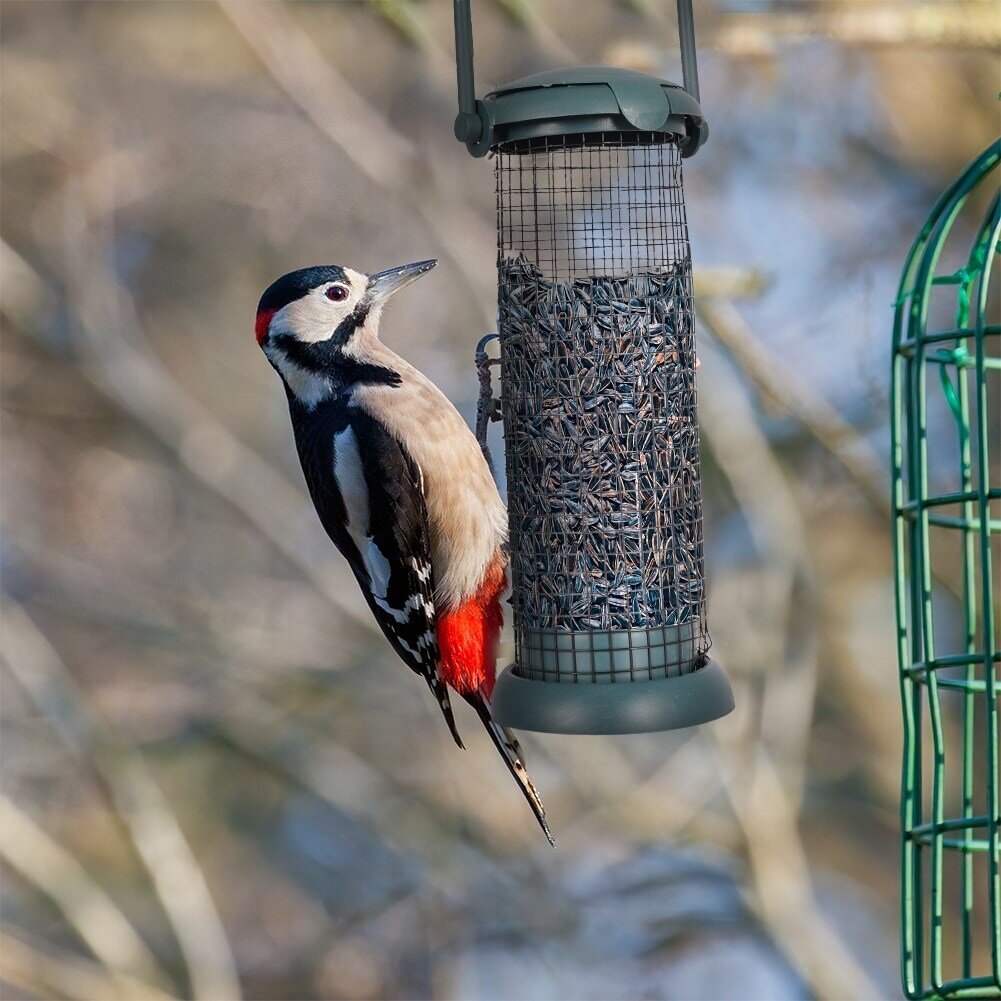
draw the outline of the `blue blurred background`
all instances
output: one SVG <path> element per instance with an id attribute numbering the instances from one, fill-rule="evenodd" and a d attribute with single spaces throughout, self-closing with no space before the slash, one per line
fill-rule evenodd
<path id="1" fill-rule="evenodd" d="M 304 265 L 338 263 L 369 271 L 433 256 L 442 264 L 386 314 L 383 338 L 431 376 L 470 418 L 475 406 L 474 344 L 495 324 L 493 171 L 455 143 L 451 5 L 443 0 L 348 2 L 4 2 L 1 7 L 3 794 L 0 800 L 4 998 L 768 999 L 897 997 L 899 729 L 889 538 L 887 398 L 891 307 L 906 250 L 941 188 L 996 135 L 1001 13 L 993 2 L 697 2 L 702 96 L 712 138 L 684 167 L 699 313 L 700 399 L 713 650 L 735 683 L 737 711 L 700 731 L 615 738 L 524 736 L 560 847 L 549 849 L 474 720 L 459 710 L 469 750 L 457 753 L 426 691 L 395 661 L 310 508 L 295 455 L 282 391 L 251 336 L 257 297 L 274 276 Z M 673 5 L 659 0 L 478 0 L 474 5 L 478 89 L 555 65 L 607 63 L 680 78 Z M 983 200 L 957 228 L 956 265 L 966 249 Z M 948 594 L 940 602 L 944 630 L 955 618 Z"/>

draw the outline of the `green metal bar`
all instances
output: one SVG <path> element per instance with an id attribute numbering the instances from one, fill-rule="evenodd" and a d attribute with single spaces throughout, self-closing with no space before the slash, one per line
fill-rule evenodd
<path id="1" fill-rule="evenodd" d="M 986 682 L 979 679 L 970 680 L 947 677 L 938 677 L 937 682 L 938 687 L 942 689 L 977 694 L 984 694 L 987 689 Z M 914 674 L 914 679 L 917 683 L 924 684 L 927 680 L 923 673 Z"/>
<path id="2" fill-rule="evenodd" d="M 976 651 L 964 654 L 948 655 L 925 661 L 918 661 L 905 667 L 904 670 L 909 673 L 924 673 L 945 668 L 959 668 L 982 663 L 983 655 Z M 1001 664 L 1001 651 L 994 653 L 993 659 Z"/>
<path id="3" fill-rule="evenodd" d="M 951 357 L 945 357 L 940 354 L 927 356 L 927 361 L 942 366 L 956 365 L 960 369 L 975 367 L 976 362 L 972 357 L 966 360 L 958 361 Z M 989 370 L 1001 370 L 1001 358 L 995 357 L 985 357 L 985 368 Z"/>
<path id="4" fill-rule="evenodd" d="M 992 978 L 984 977 L 972 977 L 950 980 L 940 985 L 938 991 L 930 993 L 924 996 L 931 998 L 938 998 L 945 997 L 957 999 L 978 998 L 997 998 L 998 986 Z"/>
<path id="5" fill-rule="evenodd" d="M 975 657 L 977 615 L 972 599 L 975 588 L 975 556 L 972 500 L 963 504 L 963 519 L 950 519 L 936 513 L 928 516 L 934 525 L 954 520 L 962 532 L 961 551 L 963 566 L 963 593 L 966 656 Z M 962 764 L 962 810 L 964 819 L 971 822 L 974 808 L 975 758 L 974 749 L 976 714 L 976 664 L 971 660 L 966 667 L 962 714 L 963 749 Z M 976 849 L 963 847 L 958 849 L 965 852 L 962 862 L 961 915 L 961 961 L 963 978 L 972 976 L 973 952 L 973 915 L 975 900 L 973 853 Z M 968 373 L 960 367 L 957 373 L 958 388 L 956 392 L 958 408 L 956 418 L 959 449 L 959 474 L 962 494 L 970 494 L 973 488 L 971 461 Z M 944 389 L 946 383 L 952 388 L 943 365 L 939 370 Z M 968 355 L 965 336 L 959 340 L 964 356 Z M 958 346 L 951 353 L 956 359 L 957 366 L 961 365 Z"/>
<path id="6" fill-rule="evenodd" d="M 955 328 L 950 330 L 925 333 L 920 337 L 920 341 L 925 344 L 935 344 L 972 336 L 977 336 L 979 332 L 975 329 L 961 328 Z M 896 345 L 894 350 L 910 356 L 916 347 L 916 343 L 909 340 L 903 340 Z M 1001 325 L 985 325 L 982 336 L 1001 336 Z"/>
<path id="7" fill-rule="evenodd" d="M 909 998 L 922 997 L 922 908 L 920 851 L 914 839 L 905 836 L 901 859 L 902 916 L 901 961 L 903 988 Z M 901 673 L 901 692 L 904 726 L 902 764 L 901 828 L 908 833 L 917 824 L 921 809 L 920 690 Z M 910 394 L 905 392 L 903 407 L 900 398 L 900 385 L 909 382 L 909 367 L 900 353 L 894 353 L 891 382 L 891 458 L 893 474 L 893 503 L 898 512 L 904 505 L 903 426 L 906 410 L 908 427 L 910 422 Z M 920 660 L 910 656 L 908 633 L 908 610 L 911 604 L 907 586 L 911 531 L 905 520 L 897 516 L 894 525 L 895 599 L 897 630 L 898 660 L 903 667 L 910 660 Z M 898 306 L 895 318 L 895 327 L 901 323 L 902 309 Z"/>
<path id="8" fill-rule="evenodd" d="M 897 350 L 901 341 L 900 336 L 903 316 L 899 309 L 913 293 L 913 278 L 919 260 L 941 216 L 958 197 L 964 197 L 1001 161 L 1001 144 L 993 143 L 978 156 L 952 183 L 939 198 L 909 251 L 898 289 L 898 296 L 895 305 L 899 311 L 895 318 L 893 349 Z"/>
<path id="9" fill-rule="evenodd" d="M 929 979 L 933 986 L 940 984 L 946 977 L 943 964 L 944 948 L 944 847 L 940 824 L 945 820 L 946 784 L 946 753 L 942 709 L 937 672 L 927 674 L 928 710 L 932 743 L 931 776 L 931 810 L 935 833 L 930 841 L 931 857 L 930 888 Z M 916 590 L 915 598 L 916 614 L 913 620 L 921 634 L 924 658 L 935 659 L 935 646 L 928 506 L 919 503 L 911 529 L 914 558 L 912 576 Z M 910 363 L 912 380 L 913 422 L 909 430 L 914 478 L 911 485 L 917 489 L 919 499 L 929 495 L 929 466 L 927 428 L 928 408 L 928 369 L 926 359 L 928 345 L 920 336 L 913 336 L 919 347 Z M 914 281 L 915 294 L 911 299 L 908 320 L 909 334 L 926 329 L 928 305 L 927 293 L 934 281 L 934 271 L 943 248 L 945 237 L 962 207 L 965 197 L 950 205 L 937 221 L 927 247 L 918 264 Z"/>
<path id="10" fill-rule="evenodd" d="M 941 836 L 939 839 L 944 851 L 960 853 L 967 857 L 963 858 L 964 872 L 967 863 L 972 868 L 975 855 L 987 854 L 989 847 L 989 839 L 960 839 Z M 964 971 L 969 969 L 972 959 L 972 922 L 967 920 L 968 915 L 964 912 L 961 919 L 963 940 L 961 945 L 962 953 L 962 963 Z M 924 844 L 930 843 L 931 837 L 926 838 L 922 836 L 915 839 Z M 967 902 L 964 896 L 963 905 Z"/>
<path id="11" fill-rule="evenodd" d="M 940 822 L 920 825 L 910 832 L 912 836 L 919 834 L 940 833 L 951 831 L 971 829 L 989 826 L 990 818 L 987 814 L 983 815 L 953 819 L 944 820 Z"/>
<path id="12" fill-rule="evenodd" d="M 968 521 L 943 515 L 933 515 L 929 514 L 928 519 L 930 524 L 942 527 L 958 529 L 966 531 L 979 531 L 980 523 L 979 519 L 974 518 Z M 990 534 L 1001 532 L 1001 520 L 993 519 L 988 523 L 988 530 Z"/>
<path id="13" fill-rule="evenodd" d="M 982 638 L 984 650 L 984 674 L 988 689 L 985 697 L 988 766 L 987 787 L 988 798 L 990 850 L 988 856 L 990 871 L 989 897 L 990 909 L 992 966 L 996 986 L 1001 992 L 1001 872 L 999 868 L 998 851 L 1001 846 L 1001 819 L 998 815 L 998 720 L 997 679 L 992 652 L 995 648 L 992 560 L 990 545 L 990 463 L 987 385 L 985 369 L 985 346 L 983 336 L 975 339 L 977 406 L 977 442 L 979 473 L 978 500 L 982 614 Z M 996 194 L 978 249 L 982 248 L 983 269 L 981 273 L 977 310 L 978 329 L 982 330 L 987 309 L 990 272 L 994 265 L 996 248 L 1001 237 L 1001 199 Z"/>
<path id="14" fill-rule="evenodd" d="M 990 517 L 989 505 L 1001 492 L 990 488 L 986 472 L 987 440 L 986 372 L 1001 367 L 998 359 L 986 356 L 985 338 L 1001 333 L 1001 326 L 985 324 L 986 292 L 999 232 L 995 223 L 982 227 L 965 267 L 950 275 L 934 274 L 945 240 L 972 190 L 1000 163 L 1001 144 L 985 150 L 950 186 L 936 204 L 914 242 L 903 270 L 895 305 L 891 383 L 891 458 L 893 471 L 895 596 L 904 732 L 901 809 L 903 835 L 901 972 L 904 991 L 911 998 L 1001 996 L 998 966 L 1001 954 L 997 902 L 1000 896 L 998 851 L 997 696 L 989 538 L 1001 525 Z M 929 530 L 932 525 L 958 530 L 962 558 L 963 654 L 936 655 L 932 613 Z M 936 367 L 959 434 L 959 492 L 929 497 L 928 400 L 929 365 Z M 972 977 L 975 961 L 973 913 L 981 884 L 974 882 L 973 855 L 987 851 L 990 870 L 989 907 L 993 977 Z M 959 692 L 962 741 L 958 765 L 960 817 L 946 817 L 947 754 L 940 690 Z M 951 330 L 927 330 L 930 289 L 944 284 L 957 289 L 956 327 Z M 983 771 L 976 768 L 976 734 L 982 701 L 986 712 L 988 812 L 984 818 L 972 813 Z M 946 898 L 944 852 L 959 853 L 961 880 L 957 888 L 958 923 L 949 925 L 946 943 L 944 918 L 953 898 Z M 932 740 L 930 820 L 923 817 L 923 690 L 927 691 L 928 719 Z M 977 822 L 987 838 L 951 837 L 950 832 L 968 830 Z M 956 954 L 959 977 L 945 975 L 946 956 Z M 922 869 L 922 852 L 931 851 L 931 880 L 926 882 Z M 938 513 L 935 509 L 951 504 L 961 506 L 957 518 Z M 945 952 L 956 928 L 959 948 Z M 946 666 L 962 672 L 957 678 L 939 672 Z M 978 624 L 984 625 L 983 649 L 977 644 Z M 932 345 L 946 345 L 952 350 L 928 351 Z"/>
<path id="15" fill-rule="evenodd" d="M 934 497 L 923 497 L 901 504 L 898 508 L 898 513 L 904 515 L 924 509 L 972 501 L 977 501 L 980 495 L 978 491 L 973 490 L 969 491 L 960 491 L 938 495 Z M 988 489 L 988 499 L 1001 499 L 1001 489 Z"/>

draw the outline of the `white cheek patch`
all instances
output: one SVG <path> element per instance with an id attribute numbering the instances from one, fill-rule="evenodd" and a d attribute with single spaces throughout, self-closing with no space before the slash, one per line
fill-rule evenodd
<path id="1" fill-rule="evenodd" d="M 272 319 L 270 327 L 272 334 L 285 334 L 305 343 L 319 343 L 330 338 L 343 316 L 340 312 L 333 309 L 324 309 L 323 304 L 317 301 L 312 293 L 278 310 Z"/>
<path id="2" fill-rule="evenodd" d="M 348 269 L 344 269 L 348 282 L 343 283 L 348 290 L 348 296 L 343 302 L 335 302 L 327 298 L 325 293 L 330 284 L 343 284 L 339 282 L 326 284 L 309 292 L 276 312 L 271 320 L 270 329 L 273 334 L 286 334 L 306 343 L 318 343 L 329 339 L 341 322 L 349 316 L 358 304 L 364 292 L 366 278 Z"/>

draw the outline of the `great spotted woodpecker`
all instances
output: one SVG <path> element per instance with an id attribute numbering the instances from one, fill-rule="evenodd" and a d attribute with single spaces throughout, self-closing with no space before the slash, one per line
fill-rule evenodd
<path id="1" fill-rule="evenodd" d="M 280 277 L 261 296 L 255 324 L 257 340 L 285 385 L 297 449 L 309 492 L 324 529 L 348 562 L 381 629 L 401 659 L 428 682 L 458 747 L 462 747 L 449 699 L 449 686 L 475 709 L 552 843 L 543 805 L 527 772 L 518 742 L 510 731 L 493 721 L 490 706 L 499 636 L 503 619 L 500 600 L 506 585 L 506 512 L 477 441 L 451 402 L 423 375 L 382 343 L 377 332 L 385 301 L 437 265 L 431 259 L 369 275 L 337 266 L 307 268 Z"/>

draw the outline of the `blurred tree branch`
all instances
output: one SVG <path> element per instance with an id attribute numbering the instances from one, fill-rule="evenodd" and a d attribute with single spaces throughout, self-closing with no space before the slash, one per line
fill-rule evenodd
<path id="1" fill-rule="evenodd" d="M 151 985 L 168 983 L 168 978 L 149 949 L 122 912 L 73 855 L 53 839 L 27 814 L 18 808 L 8 797 L 0 795 L 0 856 L 55 903 L 78 934 L 113 977 L 131 977 Z"/>
<path id="2" fill-rule="evenodd" d="M 890 515 L 889 482 L 882 467 L 861 440 L 857 431 L 831 406 L 788 369 L 775 354 L 764 349 L 732 302 L 708 291 L 699 301 L 698 314 L 711 335 L 722 345 L 763 396 L 802 424 L 844 471 L 874 512 L 883 519 Z"/>
<path id="3" fill-rule="evenodd" d="M 700 424 L 713 455 L 729 481 L 757 543 L 763 578 L 756 589 L 753 622 L 738 649 L 744 649 L 748 640 L 760 659 L 744 684 L 737 684 L 738 712 L 734 721 L 711 728 L 719 749 L 724 783 L 746 843 L 759 914 L 821 998 L 879 996 L 839 934 L 819 909 L 813 896 L 807 860 L 798 829 L 817 686 L 818 659 L 815 649 L 795 655 L 791 652 L 789 622 L 795 592 L 798 618 L 815 611 L 817 595 L 801 511 L 786 476 L 758 422 L 747 393 L 735 375 L 728 375 L 717 351 L 704 354 L 701 372 Z"/>
<path id="4" fill-rule="evenodd" d="M 4 640 L 3 661 L 38 709 L 49 721 L 71 755 L 92 767 L 107 792 L 109 801 L 124 823 L 137 852 L 146 867 L 185 960 L 191 980 L 194 997 L 203 1001 L 226 1001 L 241 994 L 228 942 L 203 874 L 169 804 L 138 752 L 108 730 L 107 725 L 94 713 L 60 657 L 23 608 L 10 602 L 0 612 Z"/>
<path id="5" fill-rule="evenodd" d="M 152 984 L 120 972 L 108 971 L 79 957 L 61 953 L 48 944 L 42 949 L 6 932 L 0 935 L 0 981 L 41 998 L 51 997 L 74 1001 L 171 1001 L 175 995 L 167 994 Z"/>
<path id="6" fill-rule="evenodd" d="M 62 275 L 69 299 L 76 304 L 75 319 L 84 370 L 97 387 L 175 454 L 182 466 L 239 511 L 292 563 L 300 568 L 339 611 L 369 632 L 374 627 L 359 601 L 347 601 L 344 590 L 319 569 L 312 539 L 313 515 L 308 499 L 277 470 L 240 441 L 149 353 L 133 300 L 116 280 L 108 260 L 108 245 L 101 237 L 116 208 L 114 179 L 107 175 L 117 161 L 111 153 L 108 158 L 97 158 L 85 179 L 71 180 L 64 189 L 64 215 L 66 222 L 66 267 Z M 28 267 L 23 258 L 4 243 L 0 245 L 3 262 L 14 259 L 22 272 Z M 305 534 L 289 530 L 289 526 L 304 526 Z"/>
<path id="7" fill-rule="evenodd" d="M 880 993 L 845 943 L 841 933 L 820 910 L 812 892 L 809 866 L 798 833 L 795 813 L 765 747 L 759 745 L 747 761 L 748 745 L 742 743 L 738 753 L 720 755 L 728 792 L 746 836 L 759 913 L 789 953 L 800 971 L 821 997 L 836 1001 L 843 998 L 867 999 L 880 997 Z M 718 742 L 727 746 L 720 727 L 712 731 Z M 738 759 L 744 767 L 733 767 Z"/>
<path id="8" fill-rule="evenodd" d="M 437 192 L 433 184 L 438 156 L 433 143 L 419 149 L 400 133 L 327 61 L 306 32 L 292 19 L 283 3 L 245 3 L 238 0 L 217 0 L 227 17 L 260 60 L 264 69 L 313 124 L 378 188 L 397 197 L 421 219 L 467 284 L 469 293 L 482 310 L 485 327 L 491 330 L 495 322 L 492 304 L 495 284 L 494 263 L 495 232 L 491 224 L 452 192 Z"/>
<path id="9" fill-rule="evenodd" d="M 774 11 L 728 14 L 711 36 L 710 45 L 716 50 L 738 56 L 775 55 L 781 45 L 813 38 L 829 38 L 849 45 L 862 46 L 896 47 L 910 45 L 996 50 L 1001 43 L 1001 20 L 998 16 L 997 5 L 989 0 L 972 0 L 944 3 L 925 0 L 911 3 L 887 2 L 815 4 L 794 12 Z"/>
<path id="10" fill-rule="evenodd" d="M 581 63 L 579 55 L 544 21 L 539 9 L 541 5 L 533 0 L 494 0 L 495 4 L 516 24 L 525 29 L 541 49 L 548 59 L 562 65 L 572 65 Z"/>

